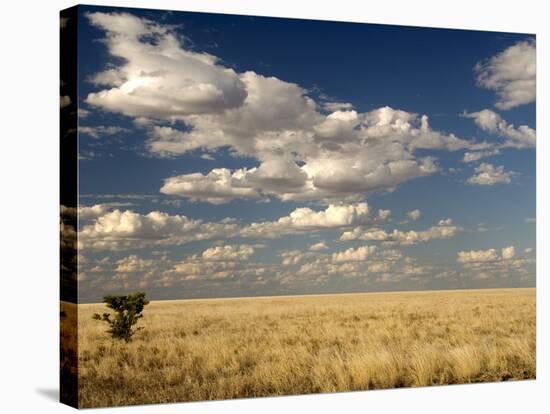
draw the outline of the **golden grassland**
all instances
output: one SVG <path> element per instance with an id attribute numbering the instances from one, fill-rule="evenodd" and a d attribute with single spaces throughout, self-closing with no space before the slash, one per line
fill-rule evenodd
<path id="1" fill-rule="evenodd" d="M 92 313 L 106 311 L 103 305 L 79 305 L 79 404 L 88 407 L 283 395 L 525 379 L 535 378 L 535 289 L 500 289 L 494 290 L 442 291 L 229 299 L 150 302 L 139 325 L 144 326 L 129 344 L 113 340 L 105 333 L 106 324 L 92 319 Z"/>

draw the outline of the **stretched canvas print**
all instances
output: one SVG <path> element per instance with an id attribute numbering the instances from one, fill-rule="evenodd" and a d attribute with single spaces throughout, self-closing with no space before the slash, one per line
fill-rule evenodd
<path id="1" fill-rule="evenodd" d="M 79 6 L 61 11 L 61 400 L 77 408 L 210 400 L 532 379 L 536 377 L 535 302 L 535 145 L 536 35 L 494 32 L 89 6 Z"/>

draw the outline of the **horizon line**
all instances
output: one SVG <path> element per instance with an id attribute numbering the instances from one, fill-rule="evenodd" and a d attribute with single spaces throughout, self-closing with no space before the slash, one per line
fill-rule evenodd
<path id="1" fill-rule="evenodd" d="M 480 291 L 493 290 L 536 289 L 536 286 L 526 286 L 522 287 L 483 288 L 466 288 L 444 289 L 405 290 L 372 291 L 356 292 L 315 293 L 293 294 L 269 295 L 245 296 L 231 296 L 195 298 L 167 299 L 150 299 L 149 302 L 158 302 L 205 301 L 228 300 L 259 299 L 304 297 L 327 296 L 361 295 L 397 294 L 402 293 L 412 294 L 415 293 L 442 292 Z M 104 302 L 80 302 L 76 303 L 67 301 L 59 300 L 63 303 L 69 303 L 77 305 L 102 305 Z"/>

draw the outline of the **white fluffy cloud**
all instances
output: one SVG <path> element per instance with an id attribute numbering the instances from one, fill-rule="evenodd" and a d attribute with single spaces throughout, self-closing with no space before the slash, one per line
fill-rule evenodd
<path id="1" fill-rule="evenodd" d="M 214 246 L 209 248 L 202 252 L 202 257 L 204 260 L 217 261 L 226 261 L 243 260 L 247 260 L 253 255 L 255 251 L 253 246 L 247 245 L 225 245 L 221 246 Z"/>
<path id="2" fill-rule="evenodd" d="M 357 227 L 350 231 L 346 231 L 341 235 L 340 240 L 345 241 L 350 241 L 355 240 L 383 242 L 389 244 L 411 245 L 421 242 L 426 242 L 431 240 L 448 239 L 453 237 L 460 233 L 463 229 L 459 226 L 453 225 L 452 220 L 446 219 L 439 222 L 437 226 L 433 226 L 424 231 L 403 231 L 395 229 L 391 232 L 376 228 L 372 229 L 365 229 L 362 227 Z"/>
<path id="3" fill-rule="evenodd" d="M 379 209 L 378 212 L 378 220 L 381 221 L 386 221 L 390 219 L 391 215 L 391 211 L 388 209 Z"/>
<path id="4" fill-rule="evenodd" d="M 375 246 L 362 246 L 333 253 L 305 252 L 295 250 L 282 253 L 284 267 L 277 272 L 276 279 L 284 285 L 299 286 L 311 286 L 312 283 L 323 284 L 335 277 L 350 279 L 354 278 L 363 280 L 370 284 L 385 284 L 399 282 L 409 278 L 421 282 L 427 278 L 453 278 L 458 276 L 479 279 L 514 277 L 527 277 L 531 274 L 534 262 L 533 258 L 516 257 L 514 246 L 509 246 L 500 250 L 494 249 L 475 251 L 464 251 L 458 253 L 458 262 L 462 265 L 460 270 L 428 264 L 419 263 L 417 259 L 407 256 L 395 249 L 386 250 Z"/>
<path id="5" fill-rule="evenodd" d="M 362 113 L 355 111 L 349 103 L 316 103 L 301 86 L 273 77 L 266 77 L 251 71 L 239 73 L 222 65 L 214 55 L 189 50 L 185 42 L 180 42 L 173 28 L 161 25 L 124 13 L 92 13 L 87 16 L 91 23 L 105 32 L 105 44 L 110 54 L 123 60 L 112 64 L 91 79 L 100 90 L 89 95 L 86 100 L 88 104 L 131 117 L 149 133 L 148 151 L 159 156 L 174 156 L 198 149 L 210 151 L 225 146 L 233 155 L 251 157 L 258 161 L 258 167 L 231 171 L 215 169 L 206 174 L 198 173 L 175 176 L 166 179 L 161 192 L 217 204 L 237 198 L 252 198 L 277 197 L 283 200 L 318 200 L 329 204 L 335 201 L 361 201 L 369 191 L 389 190 L 406 181 L 435 173 L 439 169 L 433 158 L 415 155 L 417 150 L 478 150 L 488 147 L 485 143 L 477 144 L 431 128 L 427 116 L 385 107 Z M 319 110 L 323 106 L 328 115 Z"/>
<path id="6" fill-rule="evenodd" d="M 106 126 L 101 125 L 97 126 L 79 126 L 79 133 L 88 135 L 92 137 L 97 139 L 103 136 L 110 136 L 122 133 L 126 133 L 130 131 L 126 128 L 115 126 Z"/>
<path id="7" fill-rule="evenodd" d="M 496 249 L 492 248 L 493 249 L 483 250 L 462 251 L 458 252 L 458 262 L 463 263 L 486 262 L 495 261 L 499 259 L 498 253 L 497 253 Z"/>
<path id="8" fill-rule="evenodd" d="M 465 152 L 463 158 L 463 162 L 466 163 L 474 162 L 484 158 L 489 157 L 500 154 L 500 150 L 498 148 L 494 148 L 494 149 L 478 151 L 470 152 Z"/>
<path id="9" fill-rule="evenodd" d="M 207 201 L 213 204 L 220 204 L 235 198 L 248 199 L 255 199 L 260 198 L 260 194 L 253 188 L 240 187 L 232 183 L 243 177 L 246 173 L 244 169 L 238 170 L 233 173 L 228 169 L 224 168 L 217 168 L 212 170 L 208 174 L 196 173 L 186 174 L 173 177 L 167 178 L 160 190 L 161 193 L 172 195 L 180 195 L 185 196 L 193 200 L 202 200 Z"/>
<path id="10" fill-rule="evenodd" d="M 269 159 L 258 166 L 250 169 L 245 168 L 232 171 L 224 168 L 215 168 L 205 175 L 198 173 L 186 174 L 167 178 L 161 188 L 161 193 L 187 197 L 193 200 L 201 200 L 216 204 L 224 203 L 236 198 L 247 199 L 257 199 L 269 195 L 276 195 L 283 199 L 291 199 L 297 197 L 297 193 L 304 189 L 308 175 L 292 161 L 281 159 Z"/>
<path id="11" fill-rule="evenodd" d="M 91 205 L 92 206 L 80 205 L 78 207 L 78 218 L 82 220 L 83 219 L 91 219 L 99 217 L 111 210 L 117 207 L 123 207 L 132 205 L 126 202 L 113 202 L 111 203 L 107 203 Z"/>
<path id="12" fill-rule="evenodd" d="M 501 256 L 495 248 L 493 248 L 486 250 L 480 250 L 462 251 L 458 252 L 458 262 L 465 264 L 474 263 L 493 262 L 503 260 L 510 260 L 514 258 L 515 254 L 515 250 L 514 246 L 509 246 L 501 249 Z"/>
<path id="13" fill-rule="evenodd" d="M 231 221 L 225 221 L 213 223 L 204 223 L 199 220 L 190 219 L 182 215 L 171 215 L 157 211 L 153 211 L 147 214 L 140 214 L 130 210 L 122 211 L 117 209 L 98 216 L 92 223 L 83 226 L 78 235 L 78 242 L 81 249 L 112 250 L 121 250 L 133 248 L 141 248 L 153 245 L 175 245 L 190 242 L 188 241 L 210 239 L 218 237 L 234 237 L 240 229 L 239 225 Z"/>
<path id="14" fill-rule="evenodd" d="M 536 98 L 536 46 L 534 40 L 527 40 L 518 42 L 484 62 L 478 63 L 475 68 L 478 85 L 484 88 L 497 92 L 498 99 L 495 106 L 503 111 L 514 107 L 534 102 Z"/>
<path id="15" fill-rule="evenodd" d="M 118 261 L 117 262 L 117 266 L 115 271 L 119 273 L 127 273 L 142 272 L 147 271 L 152 269 L 155 263 L 154 260 L 141 258 L 136 255 L 131 255 Z"/>
<path id="16" fill-rule="evenodd" d="M 311 252 L 303 252 L 299 250 L 290 250 L 288 251 L 282 251 L 279 255 L 282 259 L 282 265 L 286 267 L 290 266 L 294 266 L 308 258 L 314 257 L 318 254 Z"/>
<path id="17" fill-rule="evenodd" d="M 189 261 L 184 261 L 174 266 L 174 272 L 179 275 L 183 276 L 185 280 L 190 280 L 206 278 L 222 279 L 228 277 L 234 266 L 235 268 L 235 262 L 211 262 Z"/>
<path id="18" fill-rule="evenodd" d="M 117 58 L 123 59 L 123 63 L 95 75 L 92 80 L 95 84 L 108 87 L 96 93 L 92 93 L 85 99 L 88 104 L 135 117 L 166 117 L 204 113 L 209 113 L 241 105 L 246 96 L 245 86 L 233 70 L 219 65 L 216 57 L 203 53 L 195 53 L 180 47 L 179 39 L 168 28 L 126 13 L 114 13 L 110 14 L 96 12 L 87 15 L 90 23 L 106 33 L 105 43 L 110 54 Z"/>
<path id="19" fill-rule="evenodd" d="M 424 277 L 429 274 L 433 275 L 433 269 L 429 266 L 419 265 L 415 259 L 404 255 L 396 250 L 383 250 L 373 246 L 360 246 L 329 254 L 295 251 L 282 252 L 284 268 L 277 272 L 276 278 L 282 285 L 309 286 L 313 283 L 322 284 L 334 277 L 339 277 L 347 279 L 356 278 L 373 283 L 387 284 L 409 278 L 415 279 Z"/>
<path id="20" fill-rule="evenodd" d="M 298 233 L 322 230 L 343 228 L 367 223 L 380 221 L 379 216 L 370 214 L 368 203 L 358 203 L 347 205 L 330 205 L 324 210 L 316 211 L 306 207 L 298 208 L 293 211 L 287 216 L 282 217 L 275 221 L 271 221 L 252 223 L 242 229 L 240 234 L 242 237 L 265 238 L 271 238 L 278 237 L 285 234 L 294 234 Z"/>
<path id="21" fill-rule="evenodd" d="M 80 248 L 100 250 L 120 250 L 142 248 L 155 245 L 177 245 L 199 240 L 238 238 L 273 239 L 286 235 L 325 230 L 346 228 L 368 223 L 379 223 L 388 215 L 384 209 L 372 215 L 366 202 L 354 204 L 330 205 L 323 210 L 317 211 L 307 207 L 297 208 L 288 215 L 273 221 L 255 222 L 247 224 L 239 223 L 229 218 L 216 222 L 205 222 L 188 218 L 182 215 L 171 215 L 158 211 L 142 214 L 129 210 L 113 209 L 116 204 L 101 204 L 82 208 L 78 211 L 85 217 L 91 220 L 80 229 L 78 240 Z M 247 246 L 240 246 L 245 250 L 236 250 L 240 254 L 250 252 Z M 221 253 L 220 248 L 216 247 L 206 255 L 216 252 Z M 236 249 L 234 245 L 223 249 Z"/>
<path id="22" fill-rule="evenodd" d="M 169 283 L 177 283 L 182 281 L 203 280 L 231 279 L 237 283 L 246 283 L 247 285 L 259 283 L 263 285 L 265 274 L 274 272 L 273 266 L 269 264 L 250 261 L 249 260 L 255 251 L 255 247 L 251 245 L 223 245 L 221 246 L 213 246 L 203 251 L 202 254 L 194 254 L 179 262 L 173 263 L 166 277 Z"/>
<path id="23" fill-rule="evenodd" d="M 489 163 L 482 163 L 477 167 L 475 169 L 475 174 L 467 179 L 466 183 L 473 185 L 484 185 L 507 184 L 511 183 L 512 177 L 518 174 L 512 171 L 505 171 L 503 166 L 495 166 Z"/>
<path id="24" fill-rule="evenodd" d="M 527 148 L 536 146 L 536 131 L 525 124 L 516 127 L 505 120 L 497 113 L 488 109 L 484 109 L 480 111 L 469 113 L 464 113 L 463 117 L 472 118 L 477 125 L 483 130 L 499 136 L 506 140 L 500 147 L 503 148 L 509 147 L 516 148 Z M 470 153 L 477 154 L 478 159 L 498 153 L 498 149 L 493 148 L 486 151 Z M 466 153 L 465 160 L 466 162 Z"/>
<path id="25" fill-rule="evenodd" d="M 329 205 L 325 210 L 319 211 L 315 211 L 307 207 L 297 208 L 288 216 L 280 218 L 277 222 L 285 226 L 308 229 L 309 228 L 331 228 L 349 226 L 368 221 L 370 219 L 368 204 L 364 202 L 352 205 Z"/>
<path id="26" fill-rule="evenodd" d="M 509 246 L 502 249 L 502 253 L 501 256 L 503 260 L 508 260 L 512 259 L 515 255 L 515 247 L 513 246 Z"/>
<path id="27" fill-rule="evenodd" d="M 327 250 L 328 248 L 328 247 L 325 241 L 320 241 L 320 242 L 310 245 L 309 248 L 310 251 L 318 251 Z"/>
<path id="28" fill-rule="evenodd" d="M 244 276 L 243 267 L 236 261 L 205 261 L 193 257 L 180 262 L 174 265 L 173 270 L 174 275 L 168 275 L 167 280 L 171 283 L 182 279 L 186 281 L 201 279 L 203 280 L 214 279 L 225 279 L 237 276 L 242 277 Z"/>
<path id="29" fill-rule="evenodd" d="M 409 220 L 414 221 L 418 220 L 421 216 L 421 212 L 419 209 L 415 209 L 406 213 L 407 216 Z"/>
<path id="30" fill-rule="evenodd" d="M 79 118 L 83 119 L 88 117 L 91 113 L 92 112 L 88 110 L 83 108 L 78 108 L 78 112 L 77 113 Z"/>
<path id="31" fill-rule="evenodd" d="M 199 147 L 212 148 L 233 143 L 238 153 L 260 159 L 260 166 L 249 169 L 226 170 L 223 185 L 214 187 L 210 184 L 212 175 L 218 176 L 218 168 L 205 175 L 188 174 L 167 178 L 161 192 L 211 202 L 219 203 L 237 198 L 247 198 L 263 196 L 275 196 L 285 201 L 292 200 L 343 200 L 363 197 L 367 192 L 394 188 L 402 182 L 435 173 L 439 169 L 432 157 L 414 158 L 412 151 L 416 149 L 446 149 L 477 148 L 455 137 L 445 136 L 430 129 L 425 118 L 420 121 L 416 115 L 386 107 L 360 116 L 354 111 L 333 113 L 312 130 L 298 130 L 281 133 L 263 132 L 246 142 L 241 138 L 249 132 L 238 134 L 240 141 L 231 140 L 226 133 L 216 133 L 203 138 L 198 131 L 181 133 L 171 130 L 163 135 L 169 136 L 170 146 L 183 145 L 181 152 Z M 201 180 L 210 190 L 203 195 L 194 190 L 202 187 Z M 213 142 L 211 137 L 225 137 Z M 280 153 L 282 147 L 286 148 L 285 155 Z M 184 134 L 181 140 L 174 137 Z M 294 159 L 290 159 L 288 154 L 294 154 Z"/>
<path id="32" fill-rule="evenodd" d="M 247 261 L 229 260 L 217 260 L 203 259 L 200 254 L 194 254 L 180 261 L 174 261 L 165 256 L 148 259 L 134 255 L 129 256 L 113 262 L 106 259 L 98 260 L 89 260 L 83 257 L 79 257 L 79 265 L 80 273 L 85 277 L 81 280 L 87 289 L 93 289 L 97 292 L 109 292 L 122 288 L 129 290 L 167 288 L 184 285 L 195 288 L 205 288 L 211 282 L 218 284 L 221 279 L 230 284 L 245 284 L 249 287 L 265 283 L 264 275 L 274 270 L 269 265 Z M 89 277 L 92 273 L 94 277 Z"/>
<path id="33" fill-rule="evenodd" d="M 333 262 L 363 261 L 365 260 L 370 256 L 377 250 L 377 246 L 362 246 L 357 248 L 350 248 L 344 251 L 333 253 L 332 258 Z"/>

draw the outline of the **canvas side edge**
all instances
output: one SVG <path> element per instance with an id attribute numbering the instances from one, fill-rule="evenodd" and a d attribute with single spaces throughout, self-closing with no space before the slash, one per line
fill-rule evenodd
<path id="1" fill-rule="evenodd" d="M 77 310 L 78 296 L 77 232 L 78 190 L 78 102 L 77 45 L 78 23 L 78 6 L 60 11 L 60 301 L 60 402 L 78 409 L 78 314 Z"/>

